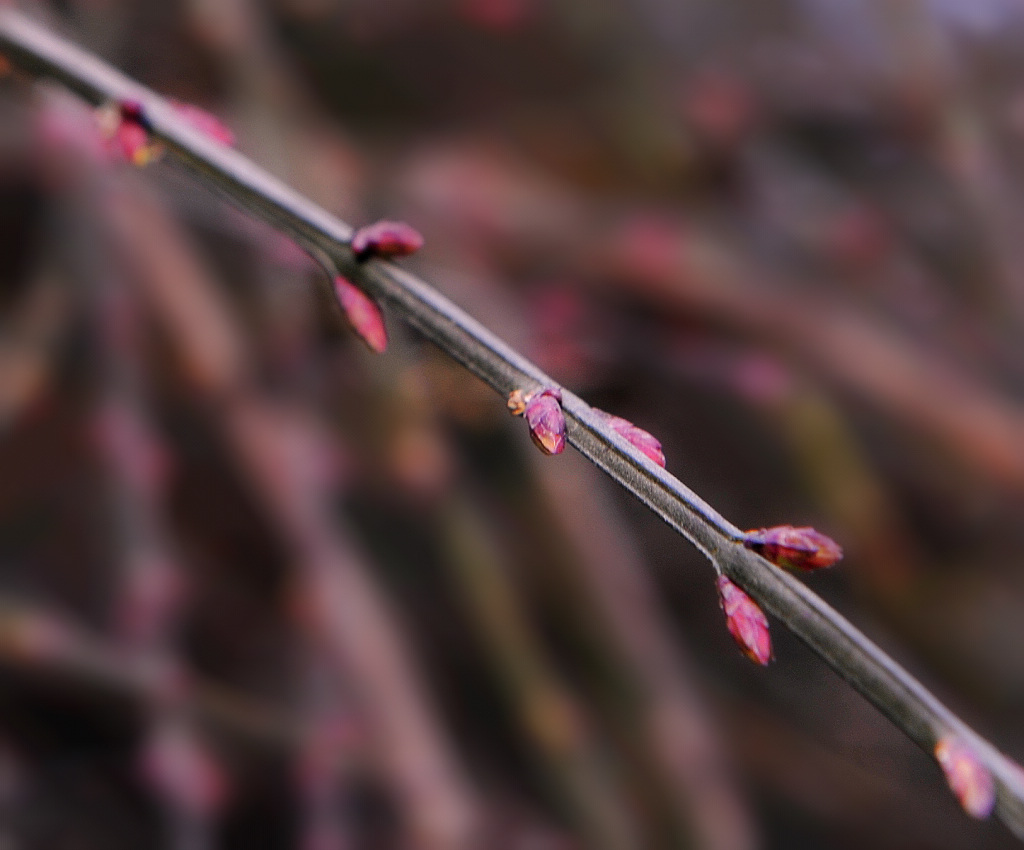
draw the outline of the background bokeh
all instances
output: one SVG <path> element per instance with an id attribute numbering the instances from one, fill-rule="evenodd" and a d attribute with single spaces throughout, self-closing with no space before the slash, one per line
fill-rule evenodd
<path id="1" fill-rule="evenodd" d="M 104 145 L 91 111 L 64 92 L 7 71 L 0 81 L 0 846 L 7 848 L 384 848 L 550 850 L 1013 847 L 1006 829 L 966 818 L 931 761 L 776 623 L 774 665 L 760 670 L 741 657 L 723 625 L 710 568 L 698 553 L 573 452 L 543 458 L 497 396 L 389 314 L 390 351 L 372 356 L 332 309 L 326 275 L 287 239 L 231 208 L 169 161 L 134 170 Z M 408 264 L 573 391 L 659 436 L 671 471 L 740 527 L 811 523 L 844 544 L 843 565 L 806 580 L 1013 758 L 1024 754 L 1024 7 L 1011 0 L 190 0 L 67 0 L 26 5 L 45 22 L 160 92 L 220 114 L 250 157 L 349 222 L 402 218 L 424 233 L 427 246 Z"/>

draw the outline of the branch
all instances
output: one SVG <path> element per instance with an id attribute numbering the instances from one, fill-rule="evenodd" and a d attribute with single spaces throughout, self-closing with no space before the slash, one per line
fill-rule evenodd
<path id="1" fill-rule="evenodd" d="M 241 154 L 215 143 L 188 125 L 166 101 L 70 43 L 43 30 L 11 10 L 0 11 L 0 48 L 15 65 L 33 74 L 56 79 L 93 104 L 138 100 L 157 138 L 199 178 L 245 210 L 293 237 L 315 256 L 329 258 L 343 275 L 384 303 L 503 396 L 517 389 L 527 392 L 558 384 L 422 280 L 387 261 L 357 261 L 349 245 L 352 229 L 256 166 Z M 741 545 L 742 532 L 681 483 L 611 431 L 605 419 L 575 394 L 561 391 L 569 442 L 706 554 L 723 573 L 747 591 L 930 755 L 941 738 L 953 736 L 969 747 L 994 778 L 997 789 L 996 815 L 1019 837 L 1024 838 L 1024 772 L 969 727 L 857 629 L 800 582 Z"/>
<path id="2" fill-rule="evenodd" d="M 229 739 L 274 752 L 291 752 L 304 744 L 307 731 L 292 717 L 280 715 L 216 684 L 199 679 L 188 669 L 132 655 L 84 630 L 60 614 L 8 596 L 0 596 L 0 666 L 46 677 L 128 700 L 145 713 L 174 706 L 201 728 Z"/>

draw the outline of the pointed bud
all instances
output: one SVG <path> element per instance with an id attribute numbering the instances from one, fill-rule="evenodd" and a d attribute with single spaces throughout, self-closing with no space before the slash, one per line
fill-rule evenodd
<path id="1" fill-rule="evenodd" d="M 843 553 L 841 547 L 830 538 L 810 527 L 795 527 L 787 525 L 748 531 L 743 541 L 744 545 L 779 566 L 807 571 L 829 567 L 841 560 Z"/>
<path id="2" fill-rule="evenodd" d="M 334 277 L 334 289 L 339 302 L 352 328 L 360 336 L 370 349 L 378 353 L 385 352 L 387 345 L 387 334 L 382 314 L 373 300 L 341 275 Z"/>
<path id="3" fill-rule="evenodd" d="M 235 133 L 215 115 L 195 105 L 171 100 L 171 107 L 194 128 L 208 136 L 219 143 L 229 147 L 235 144 Z"/>
<path id="4" fill-rule="evenodd" d="M 523 415 L 529 424 L 532 441 L 546 454 L 552 455 L 561 453 L 564 449 L 566 425 L 561 406 L 561 391 L 556 388 L 547 388 L 540 391 L 524 395 L 521 390 L 515 390 L 509 395 L 508 406 L 513 415 Z"/>
<path id="5" fill-rule="evenodd" d="M 748 658 L 758 664 L 766 666 L 773 657 L 767 618 L 761 608 L 740 588 L 723 575 L 716 580 L 721 606 L 726 616 L 729 632 Z"/>
<path id="6" fill-rule="evenodd" d="M 625 419 L 618 417 L 595 408 L 595 412 L 599 414 L 613 431 L 632 445 L 656 464 L 665 469 L 666 463 L 661 444 L 654 436 Z"/>
<path id="7" fill-rule="evenodd" d="M 413 228 L 404 222 L 380 221 L 357 230 L 353 236 L 351 246 L 358 260 L 363 260 L 373 257 L 387 258 L 410 255 L 420 249 L 424 242 L 423 237 Z"/>
<path id="8" fill-rule="evenodd" d="M 107 142 L 107 146 L 110 153 L 134 165 L 141 167 L 159 159 L 163 152 L 163 146 L 152 140 L 150 135 L 152 127 L 139 102 L 130 100 L 103 106 L 97 112 L 97 118 L 101 131 Z"/>
<path id="9" fill-rule="evenodd" d="M 980 819 L 987 818 L 993 810 L 996 799 L 995 786 L 992 776 L 973 751 L 958 739 L 948 736 L 939 740 L 935 747 L 935 757 L 943 771 L 949 786 L 965 811 L 972 817 Z"/>

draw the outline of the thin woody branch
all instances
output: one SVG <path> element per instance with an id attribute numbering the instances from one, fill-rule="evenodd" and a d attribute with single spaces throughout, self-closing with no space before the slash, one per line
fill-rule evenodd
<path id="1" fill-rule="evenodd" d="M 517 389 L 527 393 L 558 384 L 421 279 L 386 261 L 357 259 L 350 245 L 353 229 L 281 183 L 240 154 L 213 141 L 189 125 L 166 101 L 95 58 L 10 11 L 0 11 L 0 48 L 16 66 L 32 74 L 54 78 L 92 103 L 138 101 L 154 136 L 204 182 L 247 211 L 291 236 L 317 257 L 331 261 L 339 273 L 381 301 L 503 396 Z M 996 782 L 996 814 L 1019 837 L 1024 838 L 1024 772 L 945 707 L 936 697 L 805 585 L 741 545 L 742 532 L 689 489 L 616 433 L 605 417 L 576 396 L 562 388 L 562 408 L 567 421 L 567 441 L 704 552 L 723 574 L 740 586 L 798 636 L 930 755 L 944 739 L 954 738 L 970 749 Z"/>

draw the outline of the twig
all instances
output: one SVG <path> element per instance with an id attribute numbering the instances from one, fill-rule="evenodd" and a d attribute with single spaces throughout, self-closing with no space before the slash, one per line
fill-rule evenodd
<path id="1" fill-rule="evenodd" d="M 420 279 L 386 261 L 357 262 L 348 245 L 352 229 L 257 167 L 241 154 L 216 144 L 189 126 L 161 98 L 65 40 L 47 32 L 11 10 L 0 11 L 0 47 L 16 65 L 33 74 L 55 78 L 92 103 L 133 100 L 140 102 L 155 134 L 188 168 L 239 206 L 290 235 L 306 247 L 330 258 L 344 275 L 395 310 L 412 325 L 500 393 L 557 385 L 549 377 Z M 741 533 L 688 488 L 616 436 L 590 406 L 572 393 L 562 390 L 569 442 L 704 552 L 727 575 L 777 617 L 929 754 L 939 739 L 952 734 L 971 747 L 996 780 L 998 817 L 1019 837 L 1024 838 L 1024 774 L 846 620 L 801 583 L 738 544 Z"/>
<path id="2" fill-rule="evenodd" d="M 192 722 L 223 737 L 273 751 L 292 752 L 304 742 L 306 732 L 295 718 L 281 715 L 217 685 L 197 679 L 191 672 L 179 667 L 175 669 L 132 655 L 80 628 L 61 615 L 17 599 L 0 596 L 0 664 L 5 668 L 45 674 L 46 678 L 70 682 L 129 701 L 147 712 L 171 702 L 175 703 Z"/>
<path id="3" fill-rule="evenodd" d="M 481 519 L 466 499 L 457 497 L 443 500 L 436 516 L 454 583 L 470 615 L 483 651 L 490 656 L 522 731 L 536 754 L 547 780 L 588 847 L 598 850 L 618 850 L 640 846 L 641 824 L 629 816 L 594 746 L 592 727 L 552 669 L 530 632 L 528 623 L 503 572 L 500 557 L 488 540 Z"/>
<path id="4" fill-rule="evenodd" d="M 247 367 L 253 360 L 228 309 L 219 303 L 209 279 L 164 214 L 146 199 L 125 194 L 110 215 L 121 249 L 132 253 L 145 299 L 155 307 L 185 363 L 193 388 L 209 403 L 238 467 L 293 556 L 297 587 L 307 605 L 303 620 L 329 650 L 347 681 L 354 683 L 374 738 L 374 747 L 409 815 L 409 828 L 414 846 L 447 850 L 472 846 L 477 798 L 463 778 L 389 607 L 370 576 L 371 572 L 343 526 L 333 515 L 332 445 L 320 421 L 292 403 L 269 400 L 250 386 Z M 203 334 L 194 330 L 203 321 Z"/>

